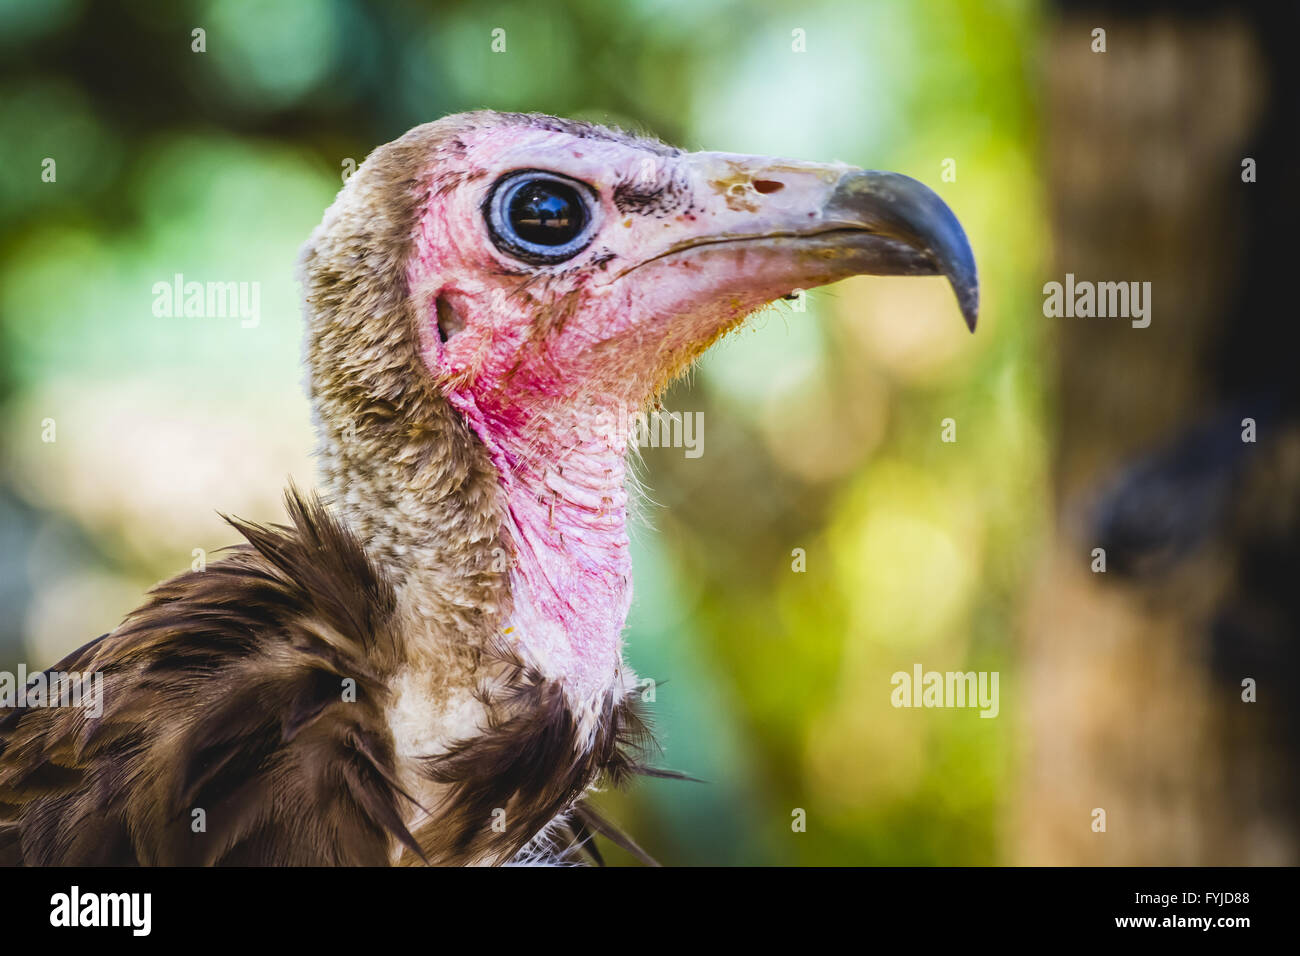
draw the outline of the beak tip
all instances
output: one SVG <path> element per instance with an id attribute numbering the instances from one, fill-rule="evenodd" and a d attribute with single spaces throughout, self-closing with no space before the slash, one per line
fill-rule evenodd
<path id="1" fill-rule="evenodd" d="M 965 293 L 957 292 L 958 303 L 964 320 L 970 332 L 975 333 L 977 324 L 979 307 L 979 300 L 978 287 L 967 289 Z"/>
<path id="2" fill-rule="evenodd" d="M 967 246 L 966 267 L 940 269 L 947 279 L 965 323 L 971 333 L 976 332 L 980 303 L 980 290 L 973 259 Z"/>
<path id="3" fill-rule="evenodd" d="M 947 276 L 967 327 L 973 334 L 977 324 L 979 305 L 979 280 L 974 256 L 964 229 L 951 209 L 935 191 L 918 180 L 902 174 L 876 170 L 851 170 L 841 176 L 827 205 L 825 218 L 860 224 L 870 232 L 902 242 L 924 258 L 927 267 L 918 271 L 907 271 L 901 274 Z M 891 274 L 889 269 L 876 274 Z"/>
<path id="4" fill-rule="evenodd" d="M 974 256 L 964 231 L 953 215 L 949 211 L 950 225 L 942 253 L 937 256 L 941 269 L 946 275 L 952 288 L 964 320 L 970 332 L 975 333 L 980 305 L 980 285 Z"/>

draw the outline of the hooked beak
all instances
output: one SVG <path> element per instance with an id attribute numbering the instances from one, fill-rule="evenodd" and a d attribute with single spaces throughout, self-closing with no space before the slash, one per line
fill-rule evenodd
<path id="1" fill-rule="evenodd" d="M 935 192 L 915 179 L 896 173 L 855 169 L 839 164 L 813 164 L 721 153 L 697 153 L 686 158 L 683 168 L 694 203 L 688 215 L 678 215 L 656 248 L 652 243 L 622 274 L 653 265 L 664 279 L 684 279 L 693 272 L 694 281 L 678 282 L 697 294 L 709 287 L 725 301 L 749 308 L 789 294 L 792 289 L 807 289 L 854 275 L 945 276 L 950 284 L 967 327 L 974 332 L 978 315 L 979 295 L 976 263 L 964 230 L 951 210 Z"/>
<path id="2" fill-rule="evenodd" d="M 842 175 L 821 215 L 827 220 L 841 222 L 849 232 L 844 238 L 846 246 L 864 245 L 863 274 L 892 275 L 943 275 L 948 279 L 968 328 L 974 332 L 978 318 L 979 292 L 976 265 L 967 237 L 953 212 L 933 190 L 911 177 L 892 172 L 856 171 Z"/>

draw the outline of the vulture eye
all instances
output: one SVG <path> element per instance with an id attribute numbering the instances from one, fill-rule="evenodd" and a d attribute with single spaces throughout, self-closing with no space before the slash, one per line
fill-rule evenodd
<path id="1" fill-rule="evenodd" d="M 533 170 L 509 174 L 496 184 L 487 203 L 486 215 L 490 233 L 498 248 L 509 255 L 533 264 L 555 264 L 571 258 L 585 248 L 594 233 L 594 204 L 591 189 L 582 183 L 556 174 Z"/>

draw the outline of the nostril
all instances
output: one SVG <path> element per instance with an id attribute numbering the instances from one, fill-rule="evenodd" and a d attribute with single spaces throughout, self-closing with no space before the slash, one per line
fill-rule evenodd
<path id="1" fill-rule="evenodd" d="M 752 184 L 755 190 L 761 194 L 767 194 L 776 192 L 784 188 L 784 184 L 778 181 L 770 180 L 754 180 Z"/>

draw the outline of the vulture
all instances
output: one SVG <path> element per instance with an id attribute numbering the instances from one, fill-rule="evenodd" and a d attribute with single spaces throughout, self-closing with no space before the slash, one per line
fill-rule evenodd
<path id="1" fill-rule="evenodd" d="M 946 276 L 967 325 L 974 330 L 979 295 L 974 257 L 957 218 L 931 189 L 899 173 L 718 152 L 688 153 L 648 137 L 549 116 L 475 111 L 424 124 L 374 151 L 346 183 L 301 252 L 307 382 L 318 439 L 320 492 L 287 491 L 287 524 L 269 526 L 227 518 L 245 540 L 205 567 L 162 582 L 118 627 L 64 658 L 52 672 L 103 675 L 100 707 L 13 705 L 0 710 L 0 863 L 38 865 L 390 865 L 600 861 L 591 839 L 600 833 L 636 853 L 637 846 L 585 801 L 592 791 L 643 774 L 673 775 L 648 764 L 650 737 L 638 680 L 622 660 L 622 634 L 632 595 L 626 457 L 635 416 L 712 343 L 768 302 L 856 274 Z"/>

